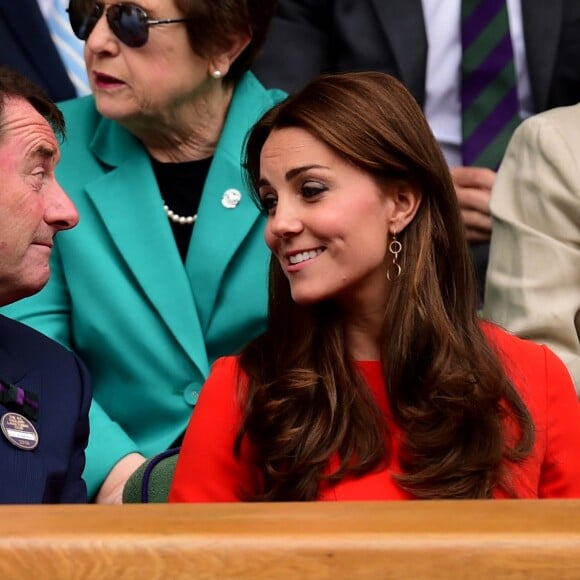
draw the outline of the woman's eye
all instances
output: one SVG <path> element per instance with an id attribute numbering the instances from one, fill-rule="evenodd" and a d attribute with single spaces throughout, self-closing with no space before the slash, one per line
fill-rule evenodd
<path id="1" fill-rule="evenodd" d="M 272 195 L 267 195 L 261 198 L 261 200 L 262 210 L 263 208 L 264 213 L 269 214 L 276 207 L 277 201 L 276 197 Z"/>
<path id="2" fill-rule="evenodd" d="M 316 182 L 307 182 L 302 185 L 301 194 L 306 198 L 311 198 L 324 192 L 328 189 L 320 183 Z"/>

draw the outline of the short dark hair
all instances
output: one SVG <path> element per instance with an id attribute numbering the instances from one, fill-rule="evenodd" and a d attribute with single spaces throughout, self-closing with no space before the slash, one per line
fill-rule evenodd
<path id="1" fill-rule="evenodd" d="M 186 24 L 188 34 L 191 45 L 195 52 L 204 57 L 210 56 L 214 51 L 226 48 L 232 36 L 238 33 L 245 32 L 250 33 L 251 41 L 234 62 L 226 76 L 226 80 L 237 81 L 252 65 L 265 40 L 276 6 L 276 0 L 197 0 L 175 0 L 176 6 L 188 20 Z"/>
<path id="2" fill-rule="evenodd" d="M 18 72 L 7 67 L 0 67 L 0 140 L 4 131 L 4 114 L 5 102 L 7 98 L 19 98 L 28 102 L 41 116 L 45 118 L 50 125 L 57 136 L 62 140 L 65 136 L 65 122 L 62 113 L 42 88 L 29 80 L 25 76 Z"/>

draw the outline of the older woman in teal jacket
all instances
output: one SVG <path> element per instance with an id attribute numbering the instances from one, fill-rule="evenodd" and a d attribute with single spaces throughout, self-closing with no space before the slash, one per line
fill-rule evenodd
<path id="1" fill-rule="evenodd" d="M 92 372 L 94 390 L 85 476 L 90 496 L 103 503 L 120 503 L 122 487 L 128 476 L 148 457 L 172 446 L 184 431 L 210 366 L 217 357 L 234 352 L 264 329 L 268 254 L 262 239 L 263 223 L 245 188 L 241 168 L 241 150 L 246 133 L 256 119 L 285 95 L 279 91 L 266 91 L 248 70 L 266 33 L 275 2 L 262 0 L 236 0 L 225 5 L 208 0 L 149 0 L 147 11 L 135 4 L 102 4 L 87 0 L 72 0 L 69 11 L 74 32 L 86 42 L 85 57 L 94 96 L 63 103 L 69 137 L 63 145 L 58 179 L 78 207 L 81 219 L 77 230 L 57 238 L 51 261 L 51 281 L 41 293 L 3 310 L 77 351 Z"/>

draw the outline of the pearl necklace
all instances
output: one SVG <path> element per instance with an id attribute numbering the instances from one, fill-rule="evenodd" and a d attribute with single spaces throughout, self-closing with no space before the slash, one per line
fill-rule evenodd
<path id="1" fill-rule="evenodd" d="M 167 217 L 174 223 L 182 225 L 190 225 L 195 222 L 197 218 L 197 213 L 192 216 L 182 216 L 176 213 L 170 209 L 168 205 L 164 201 L 163 209 Z"/>

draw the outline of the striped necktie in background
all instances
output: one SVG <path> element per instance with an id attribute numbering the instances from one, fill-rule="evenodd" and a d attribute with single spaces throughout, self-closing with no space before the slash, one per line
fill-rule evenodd
<path id="1" fill-rule="evenodd" d="M 83 54 L 84 43 L 75 36 L 72 30 L 66 9 L 68 6 L 68 0 L 53 0 L 46 16 L 46 22 L 52 38 L 70 78 L 79 96 L 87 95 L 91 92 L 86 70 Z"/>
<path id="2" fill-rule="evenodd" d="M 461 17 L 461 35 L 463 52 L 461 97 L 462 107 L 462 148 L 463 164 L 469 166 L 480 166 L 495 169 L 499 166 L 509 140 L 520 119 L 513 51 L 510 35 L 506 0 L 462 0 Z"/>

